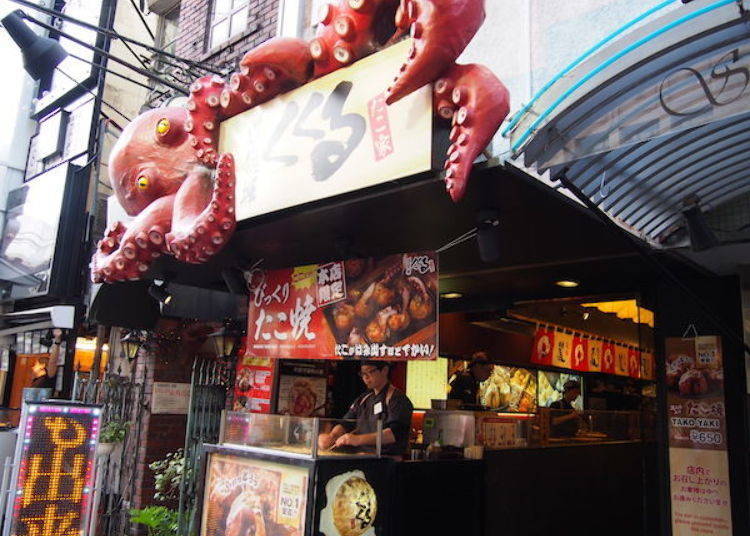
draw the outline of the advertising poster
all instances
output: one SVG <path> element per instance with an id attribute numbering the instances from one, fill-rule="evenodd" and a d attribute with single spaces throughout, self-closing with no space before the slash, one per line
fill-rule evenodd
<path id="1" fill-rule="evenodd" d="M 251 274 L 246 355 L 258 357 L 305 359 L 377 359 L 392 360 L 433 359 L 437 358 L 438 284 L 438 260 L 435 252 L 398 254 L 382 258 L 358 259 L 270 271 L 257 269 Z"/>
<path id="2" fill-rule="evenodd" d="M 598 372 L 602 371 L 603 340 L 597 339 L 599 340 L 590 339 L 588 342 L 588 363 L 587 370 L 591 372 Z"/>
<path id="3" fill-rule="evenodd" d="M 479 385 L 479 401 L 484 406 L 506 412 L 515 412 L 528 413 L 535 412 L 537 408 L 537 379 L 536 372 L 528 369 L 494 365 L 492 375 Z"/>
<path id="4" fill-rule="evenodd" d="M 571 357 L 573 341 L 573 333 L 557 332 L 555 335 L 555 341 L 551 365 L 558 367 L 565 368 L 571 368 Z"/>
<path id="5" fill-rule="evenodd" d="M 666 376 L 668 388 L 668 421 L 670 453 L 670 472 L 673 536 L 728 535 L 732 534 L 730 489 L 726 440 L 726 430 L 722 356 L 720 337 L 709 336 L 693 338 L 670 338 L 666 340 Z"/>
<path id="6" fill-rule="evenodd" d="M 588 339 L 581 335 L 576 334 L 573 338 L 572 349 L 572 369 L 579 371 L 588 371 Z"/>
<path id="7" fill-rule="evenodd" d="M 270 536 L 304 535 L 307 502 L 308 470 L 300 467 L 233 456 L 211 454 L 207 465 L 200 536 L 217 536 L 251 534 Z"/>
<path id="8" fill-rule="evenodd" d="M 555 339 L 555 333 L 554 328 L 538 327 L 535 334 L 535 338 L 532 350 L 531 362 L 536 364 L 549 365 L 552 363 L 552 355 Z"/>
<path id="9" fill-rule="evenodd" d="M 40 536 L 58 534 L 87 534 L 93 483 L 93 468 L 100 427 L 101 408 L 91 406 L 37 403 L 29 403 L 24 410 L 24 414 L 18 437 L 27 439 L 18 442 L 16 458 L 18 463 L 14 478 L 15 488 L 8 506 L 11 526 L 9 534 L 13 536 Z"/>
<path id="10" fill-rule="evenodd" d="M 289 375 L 281 375 L 279 383 L 278 413 L 305 417 L 316 416 L 325 416 L 327 385 L 327 378 Z"/>
<path id="11" fill-rule="evenodd" d="M 151 414 L 187 414 L 190 406 L 190 393 L 191 385 L 187 383 L 154 382 L 152 391 Z"/>
<path id="12" fill-rule="evenodd" d="M 272 392 L 274 377 L 272 360 L 267 358 L 239 357 L 237 366 L 233 402 L 233 410 L 238 411 L 246 411 L 254 413 L 270 413 Z"/>
<path id="13" fill-rule="evenodd" d="M 542 371 L 538 371 L 538 403 L 539 407 L 549 407 L 552 403 L 562 399 L 564 390 L 565 383 L 569 381 L 577 381 L 581 385 L 582 393 L 584 388 L 582 376 L 560 372 Z M 576 410 L 583 411 L 583 394 L 571 403 Z"/>

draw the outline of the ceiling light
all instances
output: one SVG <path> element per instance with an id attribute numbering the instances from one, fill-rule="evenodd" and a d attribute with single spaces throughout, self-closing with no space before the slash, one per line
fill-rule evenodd
<path id="1" fill-rule="evenodd" d="M 441 297 L 447 299 L 455 299 L 462 298 L 463 294 L 456 292 L 447 292 L 449 293 L 445 293 L 441 294 Z"/>
<path id="2" fill-rule="evenodd" d="M 581 284 L 577 281 L 573 280 L 561 280 L 556 282 L 556 285 L 565 288 L 574 288 L 579 286 Z"/>
<path id="3" fill-rule="evenodd" d="M 165 289 L 166 283 L 157 284 L 157 281 L 155 281 L 148 287 L 148 293 L 155 299 L 164 305 L 168 305 L 172 299 L 172 295 Z"/>
<path id="4" fill-rule="evenodd" d="M 590 317 L 590 313 L 588 312 L 584 312 L 582 315 L 583 320 L 588 320 Z"/>

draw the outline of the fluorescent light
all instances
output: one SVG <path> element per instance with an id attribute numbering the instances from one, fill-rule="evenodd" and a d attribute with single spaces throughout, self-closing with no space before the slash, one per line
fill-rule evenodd
<path id="1" fill-rule="evenodd" d="M 580 283 L 578 281 L 572 280 L 561 280 L 556 282 L 556 285 L 565 288 L 573 288 L 578 287 Z"/>
<path id="2" fill-rule="evenodd" d="M 447 299 L 455 299 L 462 298 L 463 294 L 456 292 L 448 292 L 450 293 L 445 293 L 441 294 L 441 297 Z"/>

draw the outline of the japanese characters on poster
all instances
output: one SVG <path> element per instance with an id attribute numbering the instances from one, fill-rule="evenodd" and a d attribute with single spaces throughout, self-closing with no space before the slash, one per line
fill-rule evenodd
<path id="1" fill-rule="evenodd" d="M 237 364 L 233 405 L 234 411 L 248 411 L 254 413 L 271 413 L 271 401 L 274 377 L 274 370 L 272 361 L 268 358 L 244 357 L 240 354 Z"/>
<path id="2" fill-rule="evenodd" d="M 392 360 L 435 359 L 437 355 L 438 281 L 438 260 L 434 252 L 400 254 L 377 259 L 358 259 L 270 271 L 257 270 L 251 275 L 247 354 L 258 357 L 306 359 L 377 359 Z"/>
<path id="3" fill-rule="evenodd" d="M 666 376 L 668 387 L 668 422 L 670 453 L 670 473 L 673 535 L 678 536 L 693 536 L 701 534 L 731 535 L 731 508 L 726 437 L 725 407 L 721 342 L 719 337 L 708 336 L 693 338 L 670 338 L 666 340 Z"/>
<path id="4" fill-rule="evenodd" d="M 201 536 L 220 536 L 246 533 L 248 527 L 255 527 L 256 533 L 268 536 L 287 536 L 291 534 L 303 534 L 305 525 L 308 482 L 308 470 L 301 467 L 227 455 L 211 454 L 208 461 L 202 511 Z"/>

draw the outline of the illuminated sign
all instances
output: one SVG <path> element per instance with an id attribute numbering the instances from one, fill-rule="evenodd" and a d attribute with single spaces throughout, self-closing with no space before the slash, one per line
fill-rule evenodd
<path id="1" fill-rule="evenodd" d="M 99 434 L 101 408 L 68 404 L 32 403 L 24 407 L 16 454 L 17 465 L 14 473 L 15 493 L 9 506 L 11 521 L 10 536 L 78 536 L 86 533 L 93 482 L 95 452 Z"/>

